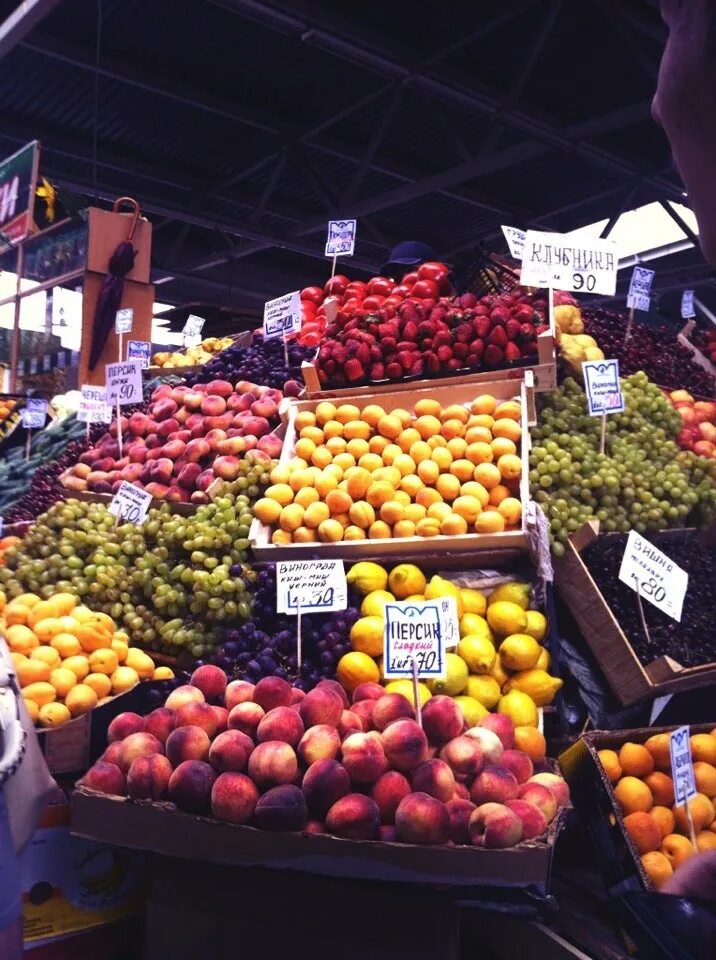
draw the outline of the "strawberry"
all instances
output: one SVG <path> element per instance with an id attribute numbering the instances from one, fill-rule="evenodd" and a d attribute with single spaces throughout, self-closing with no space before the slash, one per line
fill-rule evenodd
<path id="1" fill-rule="evenodd" d="M 476 306 L 478 302 L 476 297 L 474 293 L 468 292 L 459 297 L 460 305 L 464 308 L 471 308 Z"/>
<path id="2" fill-rule="evenodd" d="M 504 328 L 500 326 L 496 326 L 491 331 L 487 339 L 487 344 L 495 346 L 502 350 L 508 342 L 508 338 Z"/>
<path id="3" fill-rule="evenodd" d="M 385 365 L 382 363 L 374 363 L 370 368 L 369 374 L 370 380 L 376 381 L 381 380 L 385 378 Z"/>
<path id="4" fill-rule="evenodd" d="M 456 340 L 463 343 L 468 343 L 473 337 L 473 331 L 472 324 L 468 323 L 462 323 L 454 329 L 454 333 Z"/>
<path id="5" fill-rule="evenodd" d="M 381 339 L 388 337 L 397 339 L 399 335 L 398 325 L 391 323 L 380 323 L 377 328 L 377 336 Z"/>
<path id="6" fill-rule="evenodd" d="M 420 322 L 417 331 L 417 336 L 420 338 L 426 338 L 433 337 L 436 331 L 436 327 L 437 325 L 430 320 Z"/>
<path id="7" fill-rule="evenodd" d="M 350 357 L 354 356 L 357 349 L 360 345 L 360 341 L 352 337 L 345 340 L 344 344 L 347 352 Z"/>
<path id="8" fill-rule="evenodd" d="M 322 368 L 328 375 L 332 375 L 334 373 L 336 366 L 334 359 L 328 359 L 322 364 Z"/>
<path id="9" fill-rule="evenodd" d="M 398 314 L 403 321 L 409 321 L 418 322 L 419 320 L 418 312 L 414 303 L 402 303 L 399 307 L 397 311 Z"/>
<path id="10" fill-rule="evenodd" d="M 538 352 L 538 347 L 535 339 L 531 341 L 527 342 L 522 345 L 522 351 L 523 355 L 528 356 L 536 355 Z"/>
<path id="11" fill-rule="evenodd" d="M 458 358 L 454 357 L 447 361 L 447 369 L 449 370 L 456 371 L 462 368 L 462 362 Z"/>
<path id="12" fill-rule="evenodd" d="M 370 346 L 370 355 L 371 361 L 376 362 L 380 361 L 382 357 L 382 352 L 380 347 L 376 342 Z"/>
<path id="13" fill-rule="evenodd" d="M 403 368 L 400 363 L 392 362 L 386 366 L 386 374 L 388 379 L 393 380 L 398 380 L 403 378 Z"/>
<path id="14" fill-rule="evenodd" d="M 412 366 L 414 359 L 413 351 L 403 350 L 398 352 L 397 357 L 398 362 L 402 365 L 403 370 L 408 371 Z"/>
<path id="15" fill-rule="evenodd" d="M 401 339 L 397 344 L 397 351 L 411 351 L 415 349 L 415 341 L 405 339 Z"/>
<path id="16" fill-rule="evenodd" d="M 522 355 L 519 347 L 513 342 L 509 342 L 504 349 L 504 357 L 506 361 L 515 361 L 520 359 Z"/>
<path id="17" fill-rule="evenodd" d="M 355 352 L 355 357 L 363 367 L 367 368 L 372 360 L 371 351 L 370 347 L 365 343 L 360 343 Z"/>
<path id="18" fill-rule="evenodd" d="M 319 368 L 318 373 L 319 380 L 324 386 L 328 382 L 329 378 L 328 374 L 323 370 Z"/>
<path id="19" fill-rule="evenodd" d="M 363 378 L 365 374 L 364 368 L 360 361 L 356 357 L 352 357 L 344 364 L 344 371 L 346 379 L 350 382 L 355 382 Z"/>
<path id="20" fill-rule="evenodd" d="M 453 354 L 460 359 L 464 359 L 468 355 L 469 349 L 468 344 L 461 341 L 454 344 L 453 348 Z"/>
<path id="21" fill-rule="evenodd" d="M 493 325 L 496 323 L 506 323 L 510 318 L 510 312 L 508 308 L 503 306 L 495 306 L 490 313 L 490 319 Z"/>
<path id="22" fill-rule="evenodd" d="M 485 316 L 477 316 L 473 321 L 473 328 L 478 338 L 484 339 L 488 336 L 491 326 L 489 318 Z"/>
<path id="23" fill-rule="evenodd" d="M 431 310 L 429 316 L 429 321 L 435 324 L 444 323 L 447 315 L 447 311 L 444 306 L 438 305 Z"/>
<path id="24" fill-rule="evenodd" d="M 512 310 L 512 317 L 521 323 L 530 322 L 532 321 L 533 312 L 530 306 L 526 304 L 521 304 Z"/>
<path id="25" fill-rule="evenodd" d="M 341 343 L 336 343 L 333 349 L 333 359 L 338 367 L 342 367 L 348 358 L 346 349 Z"/>
<path id="26" fill-rule="evenodd" d="M 380 341 L 380 346 L 383 357 L 395 351 L 396 347 L 396 340 L 393 338 L 385 338 Z"/>
<path id="27" fill-rule="evenodd" d="M 422 347 L 425 349 L 429 350 L 433 345 L 433 339 L 430 337 L 426 338 L 422 341 Z"/>
<path id="28" fill-rule="evenodd" d="M 447 362 L 453 356 L 453 352 L 450 346 L 444 345 L 440 345 L 437 349 L 436 353 L 439 360 L 443 363 Z"/>
<path id="29" fill-rule="evenodd" d="M 440 371 L 441 367 L 440 360 L 434 352 L 425 353 L 424 355 L 427 371 L 431 373 L 436 373 Z"/>
<path id="30" fill-rule="evenodd" d="M 479 303 L 474 309 L 475 316 L 484 316 L 489 318 L 490 311 L 488 307 L 483 303 Z"/>
<path id="31" fill-rule="evenodd" d="M 466 366 L 473 368 L 479 366 L 480 361 L 480 357 L 475 353 L 470 352 L 466 359 Z"/>
<path id="32" fill-rule="evenodd" d="M 481 357 L 484 351 L 485 345 L 483 339 L 477 338 L 469 344 L 469 353 L 477 355 L 478 358 Z"/>
<path id="33" fill-rule="evenodd" d="M 402 339 L 406 341 L 416 342 L 418 337 L 418 324 L 413 321 L 406 321 L 403 326 L 402 333 Z"/>
<path id="34" fill-rule="evenodd" d="M 450 346 L 453 341 L 453 334 L 449 331 L 439 331 L 433 339 L 433 346 L 437 348 L 444 345 Z"/>
<path id="35" fill-rule="evenodd" d="M 484 353 L 483 360 L 486 367 L 494 369 L 499 366 L 503 361 L 504 355 L 502 350 L 497 346 L 493 344 L 489 344 L 486 348 Z"/>
<path id="36" fill-rule="evenodd" d="M 535 327 L 533 323 L 529 322 L 525 322 L 521 324 L 520 331 L 520 338 L 524 340 L 533 338 L 535 335 Z"/>
<path id="37" fill-rule="evenodd" d="M 505 325 L 505 329 L 508 339 L 512 341 L 516 340 L 521 335 L 521 325 L 516 319 L 510 318 Z"/>
<path id="38" fill-rule="evenodd" d="M 420 358 L 414 361 L 409 371 L 409 375 L 414 376 L 418 376 L 422 374 L 424 370 L 424 362 L 422 358 Z"/>

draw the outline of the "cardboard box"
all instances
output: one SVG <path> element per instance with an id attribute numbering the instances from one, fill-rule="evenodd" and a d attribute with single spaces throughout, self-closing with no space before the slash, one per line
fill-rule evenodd
<path id="1" fill-rule="evenodd" d="M 522 407 L 522 435 L 520 452 L 522 463 L 520 498 L 523 507 L 521 529 L 494 534 L 469 534 L 431 538 L 413 537 L 373 540 L 344 541 L 333 543 L 272 544 L 271 539 L 272 529 L 255 519 L 250 530 L 254 557 L 259 560 L 289 560 L 319 558 L 334 558 L 352 561 L 369 558 L 395 558 L 419 560 L 434 551 L 444 554 L 458 554 L 463 557 L 474 556 L 484 562 L 488 555 L 492 563 L 499 563 L 519 553 L 527 553 L 530 547 L 529 486 L 529 425 L 535 422 L 534 394 L 530 372 L 519 382 L 505 380 L 488 382 L 477 388 L 473 382 L 458 386 L 428 387 L 408 393 L 395 392 L 343 397 L 361 409 L 375 402 L 389 410 L 413 405 L 422 398 L 438 399 L 444 406 L 454 403 L 468 404 L 481 393 L 489 393 L 501 400 L 520 399 Z M 286 433 L 279 463 L 287 462 L 292 457 L 297 435 L 295 419 L 299 411 L 313 411 L 321 400 L 315 398 L 285 402 Z"/>
<path id="2" fill-rule="evenodd" d="M 605 749 L 619 750 L 625 742 L 643 743 L 653 735 L 672 731 L 675 727 L 649 727 L 618 731 L 593 731 L 583 735 L 579 740 L 560 755 L 559 762 L 563 776 L 569 785 L 573 807 L 585 826 L 590 837 L 599 866 L 609 893 L 616 896 L 627 892 L 652 889 L 642 865 L 637 851 L 625 829 L 622 816 L 611 784 L 598 757 L 598 751 Z M 693 726 L 692 733 L 708 732 L 713 726 Z"/>
<path id="3" fill-rule="evenodd" d="M 662 656 L 646 665 L 642 664 L 579 554 L 599 536 L 599 524 L 594 520 L 575 533 L 565 545 L 565 554 L 561 559 L 553 558 L 555 585 L 578 624 L 583 636 L 596 658 L 610 686 L 622 704 L 629 705 L 645 699 L 695 689 L 716 682 L 716 663 L 684 668 L 670 657 Z M 683 536 L 684 530 L 666 530 L 658 533 L 659 544 L 663 546 L 671 538 Z"/>

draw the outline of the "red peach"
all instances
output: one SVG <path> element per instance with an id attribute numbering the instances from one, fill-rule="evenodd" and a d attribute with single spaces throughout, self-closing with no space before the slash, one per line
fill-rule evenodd
<path id="1" fill-rule="evenodd" d="M 331 679 L 325 678 L 318 681 L 315 688 L 322 689 L 328 689 L 333 691 L 341 698 L 344 709 L 349 709 L 350 705 L 350 702 L 345 690 L 337 681 Z"/>
<path id="2" fill-rule="evenodd" d="M 227 729 L 228 723 L 228 715 L 229 711 L 223 706 L 212 703 L 211 708 L 216 718 L 217 724 L 217 733 L 223 732 Z"/>
<path id="3" fill-rule="evenodd" d="M 373 682 L 366 682 L 358 685 L 353 692 L 352 699 L 353 704 L 366 699 L 377 700 L 385 695 L 385 690 L 380 684 Z"/>
<path id="4" fill-rule="evenodd" d="M 504 714 L 493 713 L 489 713 L 479 721 L 478 726 L 492 731 L 498 736 L 505 750 L 514 748 L 515 743 L 514 736 L 514 726 L 510 717 Z"/>
<path id="5" fill-rule="evenodd" d="M 559 807 L 558 802 L 553 792 L 549 787 L 538 781 L 528 781 L 519 788 L 518 798 L 533 805 L 543 813 L 547 822 L 551 822 L 555 817 Z"/>
<path id="6" fill-rule="evenodd" d="M 99 759 L 88 771 L 82 780 L 82 785 L 102 793 L 122 796 L 126 794 L 126 782 L 124 773 L 116 764 Z"/>
<path id="7" fill-rule="evenodd" d="M 318 725 L 310 728 L 305 732 L 298 745 L 297 750 L 300 759 L 309 766 L 321 759 L 334 759 L 337 755 L 341 745 L 341 738 L 335 727 L 324 725 Z"/>
<path id="8" fill-rule="evenodd" d="M 377 804 L 380 810 L 381 822 L 385 824 L 394 824 L 395 812 L 401 800 L 411 792 L 411 785 L 407 778 L 402 774 L 396 771 L 387 771 L 378 778 L 371 788 L 371 797 Z"/>
<path id="9" fill-rule="evenodd" d="M 164 706 L 169 709 L 177 710 L 182 706 L 190 702 L 204 702 L 204 695 L 198 687 L 187 684 L 178 687 L 171 691 L 166 700 Z"/>
<path id="10" fill-rule="evenodd" d="M 415 711 L 409 700 L 401 694 L 395 693 L 386 694 L 374 702 L 372 713 L 372 721 L 375 728 L 382 732 L 390 723 L 403 718 L 415 719 Z"/>
<path id="11" fill-rule="evenodd" d="M 313 820 L 308 820 L 304 828 L 304 833 L 312 835 L 321 834 L 325 834 L 326 832 L 325 824 L 323 821 Z"/>
<path id="12" fill-rule="evenodd" d="M 295 705 L 305 698 L 305 692 L 300 688 L 296 687 L 292 687 L 291 692 L 291 706 Z"/>
<path id="13" fill-rule="evenodd" d="M 202 401 L 201 408 L 201 413 L 205 416 L 212 417 L 219 416 L 225 412 L 226 408 L 226 400 L 222 397 L 206 395 Z"/>
<path id="14" fill-rule="evenodd" d="M 445 844 L 449 836 L 450 818 L 445 804 L 424 792 L 414 792 L 405 797 L 400 803 L 396 811 L 395 819 L 396 837 L 401 842 L 421 844 Z"/>
<path id="15" fill-rule="evenodd" d="M 179 764 L 171 775 L 168 786 L 168 797 L 179 809 L 189 813 L 200 814 L 208 812 L 210 805 L 210 797 L 213 784 L 216 778 L 216 773 L 210 765 L 198 760 L 186 760 Z"/>
<path id="16" fill-rule="evenodd" d="M 308 693 L 299 705 L 299 713 L 307 729 L 315 725 L 324 724 L 336 726 L 340 720 L 344 708 L 341 698 L 331 689 L 316 687 Z"/>
<path id="17" fill-rule="evenodd" d="M 228 719 L 228 728 L 240 730 L 249 736 L 254 737 L 259 723 L 265 714 L 263 709 L 256 703 L 249 701 L 239 703 L 231 709 Z"/>
<path id="18" fill-rule="evenodd" d="M 253 697 L 254 702 L 260 706 L 267 713 L 275 707 L 284 706 L 289 706 L 291 702 L 291 687 L 283 678 L 270 676 L 260 679 L 254 688 Z"/>
<path id="19" fill-rule="evenodd" d="M 541 784 L 551 790 L 556 800 L 559 807 L 568 805 L 570 800 L 569 786 L 563 778 L 551 772 L 541 772 L 532 776 L 529 782 Z"/>
<path id="20" fill-rule="evenodd" d="M 173 771 L 172 765 L 166 756 L 154 754 L 153 755 L 137 757 L 132 763 L 127 774 L 127 793 L 130 797 L 142 799 L 161 800 L 166 797 L 170 778 Z"/>
<path id="21" fill-rule="evenodd" d="M 386 756 L 393 767 L 402 772 L 407 772 L 414 769 L 427 759 L 428 743 L 424 731 L 416 721 L 408 719 L 397 720 L 384 730 L 381 736 Z"/>
<path id="22" fill-rule="evenodd" d="M 242 680 L 234 680 L 227 685 L 224 702 L 226 707 L 229 711 L 239 703 L 253 699 L 254 685 L 249 682 Z"/>
<path id="23" fill-rule="evenodd" d="M 479 726 L 467 729 L 464 735 L 476 740 L 481 747 L 484 763 L 494 765 L 500 763 L 504 750 L 502 742 L 495 732 Z"/>
<path id="24" fill-rule="evenodd" d="M 539 836 L 544 833 L 547 828 L 547 820 L 542 810 L 541 810 L 532 803 L 522 799 L 508 800 L 506 805 L 521 819 L 523 830 L 522 840 L 527 840 Z"/>
<path id="25" fill-rule="evenodd" d="M 210 704 L 203 702 L 188 703 L 178 708 L 175 714 L 175 730 L 185 726 L 198 727 L 205 730 L 210 739 L 214 737 L 218 730 L 218 720 Z"/>
<path id="26" fill-rule="evenodd" d="M 479 773 L 483 765 L 483 757 L 482 750 L 478 741 L 465 735 L 460 735 L 444 745 L 440 752 L 440 758 L 446 762 L 452 771 L 456 779 L 463 782 L 470 780 Z"/>
<path id="27" fill-rule="evenodd" d="M 424 731 L 431 745 L 441 745 L 453 739 L 461 734 L 464 726 L 464 717 L 459 707 L 451 697 L 439 695 L 429 699 L 422 709 L 422 722 Z"/>
<path id="28" fill-rule="evenodd" d="M 339 735 L 342 739 L 354 732 L 364 732 L 363 721 L 359 715 L 350 710 L 344 709 L 342 713 L 341 718 L 336 729 Z"/>
<path id="29" fill-rule="evenodd" d="M 469 820 L 468 827 L 471 843 L 478 846 L 493 849 L 512 847 L 520 842 L 523 832 L 522 823 L 518 815 L 508 807 L 500 803 L 488 802 L 477 807 L 473 812 Z"/>
<path id="30" fill-rule="evenodd" d="M 374 729 L 372 719 L 372 715 L 374 706 L 377 701 L 373 699 L 367 698 L 359 701 L 356 701 L 352 704 L 351 711 L 359 717 L 363 724 L 364 730 Z"/>
<path id="31" fill-rule="evenodd" d="M 218 379 L 209 382 L 207 385 L 207 394 L 219 396 L 226 398 L 230 397 L 234 392 L 234 388 L 232 384 L 225 380 Z"/>
<path id="32" fill-rule="evenodd" d="M 283 784 L 268 790 L 259 800 L 256 806 L 254 814 L 256 825 L 261 829 L 280 831 L 299 831 L 305 827 L 307 820 L 307 809 L 305 799 L 300 789 L 294 785 Z"/>
<path id="33" fill-rule="evenodd" d="M 340 798 L 328 811 L 325 821 L 327 832 L 339 837 L 357 840 L 378 840 L 380 824 L 380 814 L 377 804 L 369 797 L 363 794 L 353 793 Z"/>
<path id="34" fill-rule="evenodd" d="M 451 769 L 444 761 L 437 759 L 432 759 L 423 763 L 412 772 L 411 782 L 413 792 L 423 792 L 445 803 L 454 796 L 455 780 Z"/>
<path id="35" fill-rule="evenodd" d="M 259 793 L 253 781 L 247 776 L 238 772 L 222 772 L 214 782 L 211 791 L 211 812 L 215 818 L 236 824 L 244 824 L 249 822 L 253 816 L 259 797 Z"/>
<path id="36" fill-rule="evenodd" d="M 209 755 L 210 740 L 205 730 L 197 727 L 186 726 L 176 729 L 169 734 L 165 747 L 167 757 L 175 768 L 183 761 L 192 760 L 206 761 Z"/>
<path id="37" fill-rule="evenodd" d="M 250 737 L 238 730 L 232 729 L 219 734 L 211 744 L 208 756 L 209 763 L 219 772 L 241 772 L 245 769 L 250 755 L 254 748 L 254 744 Z"/>
<path id="38" fill-rule="evenodd" d="M 470 800 L 470 793 L 469 788 L 466 784 L 456 780 L 454 796 L 453 799 L 461 799 Z"/>
<path id="39" fill-rule="evenodd" d="M 302 789 L 309 811 L 316 816 L 324 817 L 332 806 L 342 797 L 348 794 L 350 790 L 350 778 L 345 768 L 334 759 L 324 759 L 317 761 L 309 767 L 303 778 Z"/>
<path id="40" fill-rule="evenodd" d="M 262 791 L 274 786 L 292 783 L 296 778 L 298 771 L 298 765 L 296 755 L 292 747 L 283 741 L 267 741 L 257 745 L 249 757 L 248 766 L 248 774 Z"/>
<path id="41" fill-rule="evenodd" d="M 468 826 L 471 815 L 476 808 L 475 804 L 468 799 L 451 799 L 445 805 L 450 819 L 449 832 L 449 839 L 458 844 L 470 844 L 470 836 Z"/>
<path id="42" fill-rule="evenodd" d="M 136 713 L 127 711 L 119 714 L 113 718 L 109 725 L 107 733 L 107 738 L 110 743 L 124 739 L 131 734 L 144 731 L 144 718 Z"/>
<path id="43" fill-rule="evenodd" d="M 342 761 L 353 783 L 367 784 L 373 782 L 388 769 L 388 763 L 380 737 L 376 732 L 350 734 L 342 743 Z"/>
<path id="44" fill-rule="evenodd" d="M 283 741 L 296 748 L 304 733 L 304 725 L 298 713 L 287 706 L 280 706 L 269 710 L 260 721 L 257 728 L 256 737 L 258 742 L 272 741 Z"/>
<path id="45" fill-rule="evenodd" d="M 202 691 L 205 700 L 211 703 L 222 703 L 227 687 L 227 677 L 224 671 L 218 667 L 210 664 L 205 664 L 195 669 L 191 676 L 190 683 Z"/>
<path id="46" fill-rule="evenodd" d="M 157 738 L 150 734 L 142 732 L 137 732 L 130 735 L 123 740 L 121 748 L 119 752 L 119 767 L 126 776 L 133 760 L 140 756 L 146 756 L 152 754 L 164 754 L 164 748 Z"/>
<path id="47" fill-rule="evenodd" d="M 501 761 L 501 765 L 512 772 L 517 780 L 518 784 L 524 784 L 534 773 L 532 761 L 526 754 L 521 751 L 512 749 L 504 750 L 503 756 Z"/>
<path id="48" fill-rule="evenodd" d="M 115 741 L 110 743 L 99 759 L 105 762 L 119 766 L 119 755 L 121 748 L 121 741 Z"/>
<path id="49" fill-rule="evenodd" d="M 517 780 L 511 772 L 499 766 L 487 765 L 475 778 L 471 787 L 471 799 L 477 806 L 492 802 L 503 804 L 508 800 L 518 797 L 518 787 Z"/>

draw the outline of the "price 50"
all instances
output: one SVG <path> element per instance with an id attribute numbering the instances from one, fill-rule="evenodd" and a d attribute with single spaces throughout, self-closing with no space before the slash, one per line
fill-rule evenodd
<path id="1" fill-rule="evenodd" d="M 637 592 L 652 598 L 659 603 L 665 599 L 666 595 L 665 589 L 657 582 L 656 578 L 651 577 L 647 580 L 640 580 L 636 574 L 632 572 L 631 577 L 636 585 Z"/>

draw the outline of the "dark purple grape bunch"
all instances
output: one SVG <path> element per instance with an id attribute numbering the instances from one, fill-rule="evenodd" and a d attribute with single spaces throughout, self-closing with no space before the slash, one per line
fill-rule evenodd
<path id="1" fill-rule="evenodd" d="M 245 380 L 282 390 L 287 382 L 294 381 L 299 384 L 303 383 L 301 368 L 303 362 L 311 359 L 315 353 L 315 348 L 304 347 L 290 340 L 287 347 L 288 359 L 287 363 L 282 339 L 278 338 L 266 340 L 259 334 L 255 334 L 250 347 L 233 345 L 220 352 L 202 368 L 196 378 L 198 382 L 208 382 L 215 379 L 221 379 L 233 382 Z"/>

